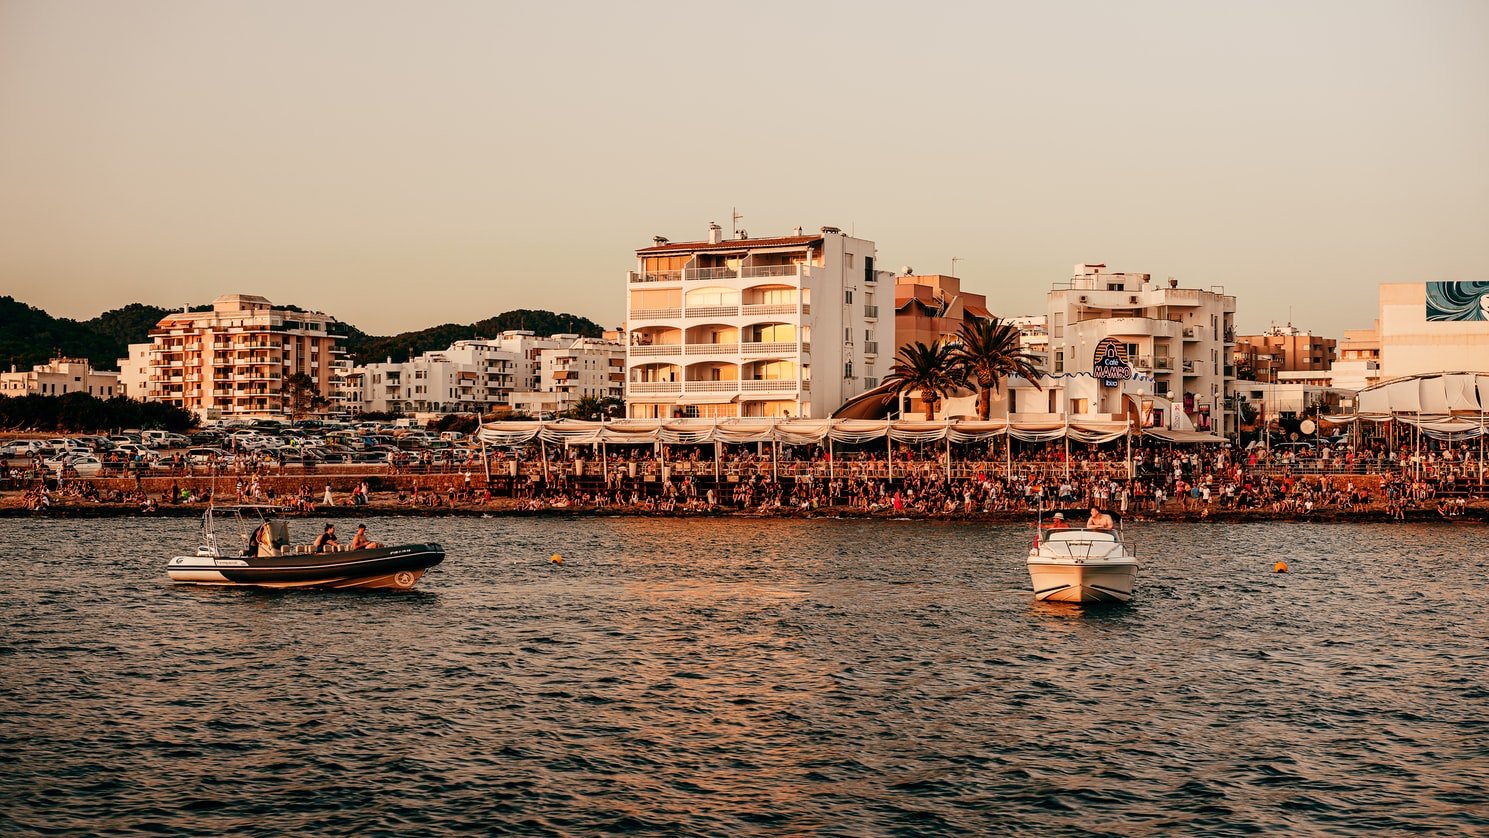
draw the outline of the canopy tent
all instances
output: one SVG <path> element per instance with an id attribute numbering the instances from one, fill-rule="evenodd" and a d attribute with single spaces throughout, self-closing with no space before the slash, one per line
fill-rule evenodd
<path id="1" fill-rule="evenodd" d="M 1446 372 L 1405 377 L 1374 385 L 1359 392 L 1356 413 L 1323 417 L 1327 423 L 1342 425 L 1358 422 L 1399 422 L 1418 429 L 1430 438 L 1451 441 L 1483 436 L 1485 432 L 1485 414 L 1489 409 L 1489 373 L 1471 372 Z"/>
<path id="2" fill-rule="evenodd" d="M 568 420 L 499 422 L 481 425 L 474 438 L 490 446 L 522 445 L 536 440 L 557 444 L 652 444 L 686 445 L 716 443 L 737 444 L 776 442 L 790 446 L 827 442 L 859 444 L 887 438 L 895 441 L 918 443 L 945 441 L 960 444 L 987 440 L 1005 434 L 1022 441 L 1051 441 L 1067 438 L 1080 443 L 1106 443 L 1126 436 L 1132 427 L 1129 421 L 1092 420 L 1088 421 L 1012 423 L 1002 420 L 944 420 L 768 419 L 721 418 L 717 419 L 628 419 L 600 422 Z M 1205 439 L 1180 441 L 1224 441 L 1220 438 L 1201 434 Z"/>
<path id="3" fill-rule="evenodd" d="M 1223 437 L 1206 432 L 1179 430 L 1173 430 L 1158 428 L 1148 428 L 1143 431 L 1144 436 L 1172 443 L 1224 443 L 1229 441 Z"/>

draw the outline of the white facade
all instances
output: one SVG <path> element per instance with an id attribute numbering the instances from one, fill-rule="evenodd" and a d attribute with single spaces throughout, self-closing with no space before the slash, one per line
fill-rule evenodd
<path id="1" fill-rule="evenodd" d="M 0 395 L 11 396 L 21 396 L 30 394 L 59 395 L 82 392 L 100 399 L 108 399 L 122 394 L 118 372 L 92 370 L 88 359 L 62 358 L 53 358 L 47 364 L 34 366 L 31 371 L 21 372 L 13 366 L 9 373 L 0 373 Z"/>
<path id="2" fill-rule="evenodd" d="M 624 393 L 626 348 L 620 342 L 576 337 L 568 347 L 541 350 L 539 354 L 540 379 L 543 391 L 556 395 L 552 412 L 559 413 L 569 410 L 580 400 L 587 397 L 598 399 L 623 399 Z"/>
<path id="3" fill-rule="evenodd" d="M 1454 283 L 1479 294 L 1477 301 L 1460 320 L 1428 320 L 1427 282 L 1384 284 L 1380 285 L 1378 330 L 1379 352 L 1379 381 L 1385 381 L 1406 376 L 1455 371 L 1489 372 L 1489 291 L 1482 290 L 1483 283 Z"/>
<path id="4" fill-rule="evenodd" d="M 707 241 L 673 244 L 659 237 L 655 246 L 638 250 L 636 269 L 627 275 L 626 414 L 633 418 L 688 416 L 826 417 L 847 399 L 877 385 L 890 369 L 894 347 L 893 274 L 875 269 L 876 244 L 825 226 L 818 234 L 751 239 L 742 231 L 727 241 L 718 225 L 711 225 Z"/>
<path id="5" fill-rule="evenodd" d="M 457 341 L 447 349 L 424 353 L 401 364 L 388 361 L 354 367 L 343 376 L 342 398 L 349 412 L 388 412 L 421 413 L 486 412 L 506 408 L 527 412 L 534 404 L 565 411 L 583 396 L 619 397 L 624 350 L 621 344 L 567 334 L 539 337 L 528 331 L 512 330 L 494 339 Z M 532 393 L 552 394 L 535 400 L 519 396 Z"/>
<path id="6" fill-rule="evenodd" d="M 122 394 L 132 399 L 143 400 L 148 399 L 148 384 L 150 353 L 154 343 L 128 344 L 128 356 L 119 360 L 119 384 Z"/>
<path id="7" fill-rule="evenodd" d="M 1049 372 L 1055 376 L 1092 371 L 1098 344 L 1108 337 L 1117 340 L 1133 373 L 1152 377 L 1155 395 L 1169 399 L 1186 419 L 1170 418 L 1166 426 L 1182 430 L 1186 423 L 1198 430 L 1219 432 L 1230 428 L 1226 418 L 1228 384 L 1234 378 L 1231 356 L 1234 339 L 1235 298 L 1218 290 L 1179 288 L 1175 280 L 1155 284 L 1149 274 L 1109 272 L 1103 264 L 1078 264 L 1070 281 L 1058 284 L 1048 293 L 1050 346 Z M 1121 412 L 1121 388 L 1106 388 L 1096 396 L 1096 413 Z"/>

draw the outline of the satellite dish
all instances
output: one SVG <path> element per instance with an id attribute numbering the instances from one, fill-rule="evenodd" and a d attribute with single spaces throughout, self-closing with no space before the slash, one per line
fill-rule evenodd
<path id="1" fill-rule="evenodd" d="M 1300 431 L 1304 434 L 1313 434 L 1317 429 L 1316 424 L 1310 419 L 1304 419 L 1299 426 Z"/>
<path id="2" fill-rule="evenodd" d="M 913 275 L 914 272 L 911 266 L 906 265 L 901 267 L 901 273 L 906 276 Z"/>

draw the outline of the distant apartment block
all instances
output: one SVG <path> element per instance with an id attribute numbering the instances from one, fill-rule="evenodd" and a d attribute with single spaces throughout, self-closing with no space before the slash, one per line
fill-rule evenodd
<path id="1" fill-rule="evenodd" d="M 1071 279 L 1058 284 L 1047 294 L 1050 356 L 1048 371 L 1053 375 L 1090 370 L 1098 348 L 1107 338 L 1113 339 L 1127 365 L 1135 372 L 1154 378 L 1154 394 L 1172 400 L 1198 431 L 1226 431 L 1225 413 L 1228 383 L 1234 376 L 1232 360 L 1236 298 L 1219 289 L 1179 288 L 1176 280 L 1155 283 L 1148 273 L 1110 273 L 1103 264 L 1078 264 Z M 1121 413 L 1120 395 L 1114 390 L 1101 396 L 1112 403 L 1095 407 L 1097 412 Z"/>
<path id="2" fill-rule="evenodd" d="M 340 353 L 340 337 L 330 331 L 336 320 L 326 314 L 275 308 L 266 297 L 244 294 L 228 294 L 213 300 L 211 311 L 174 313 L 162 318 L 150 332 L 150 343 L 130 345 L 130 358 L 120 359 L 122 377 L 143 387 L 143 394 L 134 393 L 135 385 L 128 386 L 130 396 L 172 404 L 211 419 L 244 416 L 282 417 L 288 410 L 287 378 L 302 373 L 310 378 L 318 395 L 330 397 L 332 359 Z"/>
<path id="3" fill-rule="evenodd" d="M 0 372 L 0 395 L 11 396 L 36 395 L 65 395 L 69 393 L 84 393 L 102 399 L 108 399 L 123 394 L 119 382 L 119 373 L 93 370 L 88 359 L 57 357 L 42 365 L 36 365 L 29 371 L 18 371 L 14 365 L 9 372 Z"/>
<path id="4" fill-rule="evenodd" d="M 892 273 L 876 270 L 876 244 L 825 226 L 817 233 L 752 239 L 742 230 L 729 239 L 715 223 L 704 240 L 677 244 L 657 236 L 654 246 L 636 250 L 636 268 L 627 275 L 627 327 L 625 399 L 629 417 L 826 417 L 845 400 L 875 386 L 888 373 L 894 352 L 892 322 L 880 309 L 893 292 Z"/>
<path id="5" fill-rule="evenodd" d="M 1300 330 L 1290 324 L 1284 327 L 1274 327 L 1263 334 L 1237 336 L 1233 353 L 1233 360 L 1242 376 L 1254 381 L 1273 382 L 1283 380 L 1281 373 L 1307 372 L 1325 375 L 1334 363 L 1337 341 Z"/>
<path id="6" fill-rule="evenodd" d="M 538 404 L 557 412 L 567 410 L 583 397 L 619 398 L 622 391 L 624 347 L 616 342 L 565 334 L 540 337 L 529 331 L 510 330 L 495 338 L 457 341 L 447 349 L 423 353 L 404 362 L 371 363 L 352 368 L 346 374 L 341 397 L 345 412 L 437 413 L 488 412 L 509 408 L 525 411 Z"/>

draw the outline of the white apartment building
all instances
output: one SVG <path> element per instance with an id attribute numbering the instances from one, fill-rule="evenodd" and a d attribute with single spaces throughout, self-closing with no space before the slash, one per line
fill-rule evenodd
<path id="1" fill-rule="evenodd" d="M 540 337 L 529 331 L 513 330 L 502 333 L 499 338 L 457 341 L 447 349 L 427 352 L 400 364 L 390 361 L 363 365 L 347 371 L 341 389 L 348 412 L 392 412 L 419 413 L 485 412 L 508 407 L 525 411 L 535 403 L 557 411 L 566 410 L 584 396 L 620 397 L 623 378 L 624 348 L 620 343 L 565 334 Z M 519 394 L 552 393 L 552 398 L 527 399 Z"/>
<path id="2" fill-rule="evenodd" d="M 108 399 L 122 394 L 118 373 L 93 370 L 88 359 L 58 357 L 51 359 L 47 364 L 34 366 L 31 371 L 19 372 L 13 364 L 9 373 L 0 373 L 0 396 L 21 396 L 30 394 L 49 395 L 60 395 L 82 392 L 100 399 Z"/>
<path id="3" fill-rule="evenodd" d="M 753 239 L 743 230 L 726 239 L 719 225 L 710 224 L 707 240 L 675 244 L 657 236 L 654 246 L 636 250 L 637 268 L 627 274 L 626 414 L 631 418 L 708 417 L 826 417 L 846 400 L 876 386 L 891 368 L 894 351 L 894 280 L 891 272 L 876 270 L 876 244 L 825 226 L 817 233 Z"/>
<path id="4" fill-rule="evenodd" d="M 455 342 L 446 350 L 426 352 L 407 361 L 374 363 L 355 367 L 347 376 L 346 390 L 348 398 L 358 398 L 350 412 L 432 413 L 485 412 L 508 403 L 518 359 L 516 354 L 495 341 L 464 340 Z"/>
<path id="5" fill-rule="evenodd" d="M 1132 372 L 1153 378 L 1153 393 L 1174 401 L 1174 410 L 1182 410 L 1193 430 L 1218 432 L 1231 429 L 1226 416 L 1228 384 L 1235 377 L 1231 357 L 1234 341 L 1235 297 L 1218 288 L 1210 290 L 1179 288 L 1176 280 L 1155 284 L 1149 274 L 1109 272 L 1102 264 L 1077 264 L 1072 279 L 1055 285 L 1048 295 L 1049 371 L 1054 376 L 1093 370 L 1099 343 L 1113 337 Z M 1120 388 L 1103 388 L 1093 413 L 1117 413 L 1122 411 Z M 1181 428 L 1184 423 L 1170 419 L 1168 428 Z"/>
<path id="6" fill-rule="evenodd" d="M 275 309 L 269 300 L 258 295 L 230 294 L 214 299 L 211 311 L 174 313 L 162 318 L 150 332 L 151 343 L 130 345 L 130 358 L 121 359 L 121 377 L 130 382 L 144 381 L 144 393 L 136 393 L 129 384 L 129 396 L 173 404 L 209 419 L 244 416 L 282 417 L 288 408 L 284 380 L 302 372 L 311 378 L 321 396 L 329 397 L 331 360 L 342 352 L 338 345 L 342 338 L 329 330 L 335 319 L 323 313 Z M 136 366 L 142 357 L 146 360 L 142 370 Z"/>
<path id="7" fill-rule="evenodd" d="M 624 395 L 626 346 L 616 341 L 586 338 L 576 338 L 568 347 L 542 350 L 539 354 L 540 380 L 544 391 L 553 392 L 557 397 L 555 404 L 556 412 L 568 411 L 582 398 L 611 399 L 622 399 Z"/>

